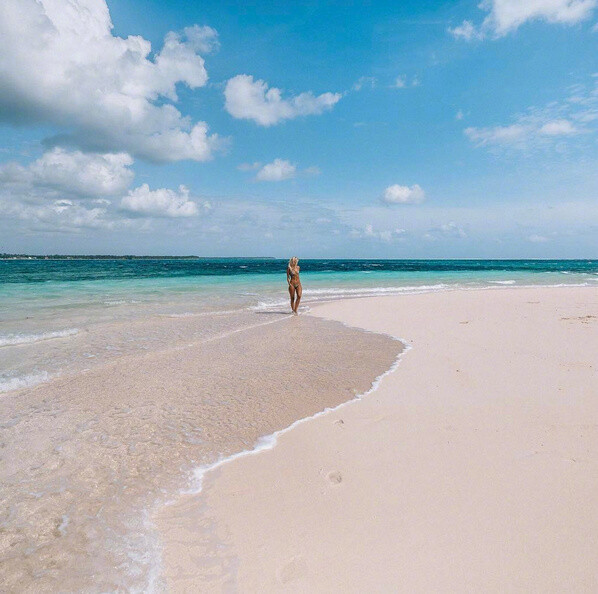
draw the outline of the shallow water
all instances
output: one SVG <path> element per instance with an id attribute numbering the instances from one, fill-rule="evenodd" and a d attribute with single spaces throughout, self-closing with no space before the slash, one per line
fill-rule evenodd
<path id="1" fill-rule="evenodd" d="M 304 316 L 290 317 L 284 273 L 286 262 L 272 260 L 0 261 L 0 404 L 0 578 L 4 592 L 87 592 L 160 590 L 160 546 L 149 520 L 151 508 L 191 486 L 194 468 L 253 446 L 258 438 L 367 390 L 374 378 L 390 367 L 402 346 L 394 340 Z M 537 285 L 595 285 L 598 280 L 597 261 L 501 262 L 346 261 L 301 261 L 304 290 L 303 311 L 321 300 L 468 288 Z"/>
<path id="2" fill-rule="evenodd" d="M 243 325 L 246 318 L 241 312 L 288 310 L 288 296 L 284 279 L 285 261 L 269 259 L 212 259 L 178 260 L 0 260 L 0 393 L 46 381 L 60 373 L 76 372 L 128 354 L 161 348 L 186 340 L 194 340 Z M 598 281 L 598 261 L 431 261 L 379 260 L 303 260 L 301 264 L 304 289 L 303 306 L 326 300 L 374 295 L 449 290 L 453 288 L 501 287 L 543 284 L 595 285 Z M 204 316 L 203 324 L 187 324 L 188 318 Z"/>
<path id="3" fill-rule="evenodd" d="M 253 313 L 247 315 L 253 326 L 143 355 L 130 355 L 36 387 L 6 394 L 0 401 L 3 449 L 0 476 L 4 504 L 0 521 L 1 576 L 8 592 L 65 592 L 146 591 L 151 587 L 159 588 L 159 546 L 148 518 L 151 507 L 192 486 L 192 469 L 253 446 L 259 437 L 285 427 L 294 421 L 349 399 L 368 389 L 373 379 L 393 363 L 402 345 L 387 337 L 349 329 L 339 324 L 308 317 Z"/>

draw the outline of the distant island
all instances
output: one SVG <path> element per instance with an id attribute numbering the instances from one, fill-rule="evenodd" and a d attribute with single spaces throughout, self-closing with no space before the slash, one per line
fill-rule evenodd
<path id="1" fill-rule="evenodd" d="M 98 259 L 111 260 L 127 260 L 150 259 L 201 259 L 197 256 L 148 256 L 126 255 L 68 255 L 64 254 L 42 255 L 16 254 L 8 254 L 4 253 L 0 255 L 0 259 L 15 259 L 38 260 L 62 260 L 66 259 L 81 260 L 94 260 Z"/>
<path id="2" fill-rule="evenodd" d="M 42 255 L 18 254 L 0 253 L 0 260 L 153 260 L 162 259 L 185 260 L 217 259 L 220 260 L 237 259 L 233 257 L 204 257 L 192 255 L 180 256 L 163 255 L 159 256 L 119 255 L 70 255 L 64 254 Z M 275 259 L 272 257 L 247 257 L 248 260 L 270 260 Z"/>

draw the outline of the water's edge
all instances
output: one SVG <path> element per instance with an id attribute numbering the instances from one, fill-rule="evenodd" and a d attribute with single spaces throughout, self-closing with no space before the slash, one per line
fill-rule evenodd
<path id="1" fill-rule="evenodd" d="M 160 544 L 159 552 L 160 558 L 157 562 L 157 570 L 153 573 L 151 582 L 148 586 L 148 593 L 157 594 L 163 592 L 165 586 L 162 581 L 162 561 L 161 556 L 163 543 L 152 517 L 169 507 L 177 505 L 183 499 L 200 496 L 203 488 L 204 481 L 209 474 L 230 463 L 274 449 L 278 443 L 280 437 L 292 431 L 299 426 L 339 410 L 350 405 L 354 405 L 376 391 L 385 377 L 396 371 L 403 359 L 413 347 L 404 339 L 385 332 L 376 332 L 324 316 L 310 314 L 315 318 L 338 323 L 351 330 L 384 336 L 400 344 L 401 348 L 391 366 L 372 380 L 369 389 L 344 402 L 332 407 L 328 407 L 314 414 L 298 419 L 286 427 L 267 435 L 261 436 L 256 442 L 253 447 L 219 459 L 215 462 L 197 467 L 193 472 L 190 487 L 180 492 L 179 496 L 175 499 L 162 503 L 152 510 L 148 519 L 148 526 L 158 537 Z"/>

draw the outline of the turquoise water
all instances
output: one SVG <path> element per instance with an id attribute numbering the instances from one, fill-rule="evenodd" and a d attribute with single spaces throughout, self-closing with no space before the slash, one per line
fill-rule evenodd
<path id="1" fill-rule="evenodd" d="M 124 305 L 156 305 L 176 308 L 184 304 L 201 311 L 214 311 L 223 306 L 241 308 L 269 304 L 286 298 L 285 261 L 272 259 L 238 259 L 151 260 L 0 260 L 0 304 L 3 322 L 20 319 L 31 313 L 35 315 L 56 314 L 61 309 L 70 310 L 93 307 L 101 309 Z M 301 264 L 305 298 L 319 299 L 364 291 L 373 292 L 403 288 L 429 286 L 438 290 L 438 285 L 489 286 L 496 284 L 590 284 L 598 279 L 598 260 L 537 261 L 437 260 L 303 260 Z M 115 316 L 114 309 L 108 315 Z"/>
<path id="2" fill-rule="evenodd" d="M 32 384 L 62 372 L 78 370 L 136 350 L 164 348 L 185 340 L 195 340 L 205 332 L 229 331 L 244 323 L 243 312 L 272 312 L 289 310 L 284 259 L 236 259 L 52 260 L 0 260 L 0 391 Z M 303 309 L 322 300 L 464 288 L 542 285 L 598 285 L 598 260 L 533 261 L 431 260 L 302 260 Z"/>
<path id="3" fill-rule="evenodd" d="M 237 449 L 252 446 L 242 431 L 254 425 L 246 413 L 253 408 L 268 418 L 287 406 L 275 398 L 267 407 L 265 395 L 274 395 L 272 377 L 278 382 L 279 369 L 294 367 L 298 360 L 284 339 L 297 322 L 307 337 L 304 318 L 290 320 L 284 260 L 100 260 L 0 260 L 0 387 L 6 447 L 3 454 L 6 512 L 0 522 L 3 539 L 13 554 L 10 572 L 26 568 L 28 584 L 59 582 L 65 574 L 86 584 L 92 575 L 120 585 L 105 591 L 135 591 L 130 584 L 145 584 L 136 591 L 146 591 L 159 574 L 159 544 L 146 518 L 156 500 L 173 496 L 166 486 L 183 484 L 187 467 L 213 461 L 224 452 L 222 443 L 235 443 Z M 304 292 L 302 311 L 321 301 L 375 295 L 395 295 L 435 291 L 539 285 L 598 286 L 598 261 L 396 261 L 302 260 L 300 269 Z M 338 329 L 325 331 L 319 325 L 304 346 L 303 361 L 315 360 L 318 370 L 329 371 L 315 352 L 325 346 L 351 368 L 351 356 L 381 354 L 380 344 L 357 347 L 355 335 L 339 340 Z M 13 391 L 95 368 L 102 379 L 90 390 L 83 376 L 80 382 L 48 384 L 45 390 Z M 177 370 L 190 371 L 176 362 L 189 356 L 187 346 L 194 345 L 191 361 L 193 380 L 178 381 Z M 301 385 L 287 372 L 280 390 Z M 126 390 L 134 374 L 141 388 L 132 395 Z M 232 374 L 228 356 L 247 366 Z M 269 346 L 264 359 L 256 361 L 253 356 L 264 344 Z M 335 384 L 347 375 L 322 374 Z M 127 356 L 168 350 L 156 357 Z M 119 360 L 121 364 L 103 369 L 97 366 Z M 294 357 L 280 366 L 281 353 Z M 256 327 L 257 339 L 249 332 L 237 331 Z M 272 376 L 268 384 L 263 377 L 266 368 Z"/>

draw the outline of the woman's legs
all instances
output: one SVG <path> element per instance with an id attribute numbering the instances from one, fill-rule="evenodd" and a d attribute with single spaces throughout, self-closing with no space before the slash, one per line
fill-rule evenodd
<path id="1" fill-rule="evenodd" d="M 291 284 L 289 284 L 289 290 L 291 307 L 292 311 L 295 311 L 294 300 L 295 302 L 295 287 Z"/>
<path id="2" fill-rule="evenodd" d="M 296 295 L 296 299 L 295 303 L 294 312 L 297 313 L 299 305 L 301 300 L 302 292 L 302 287 L 300 283 L 296 288 L 295 286 Z"/>

